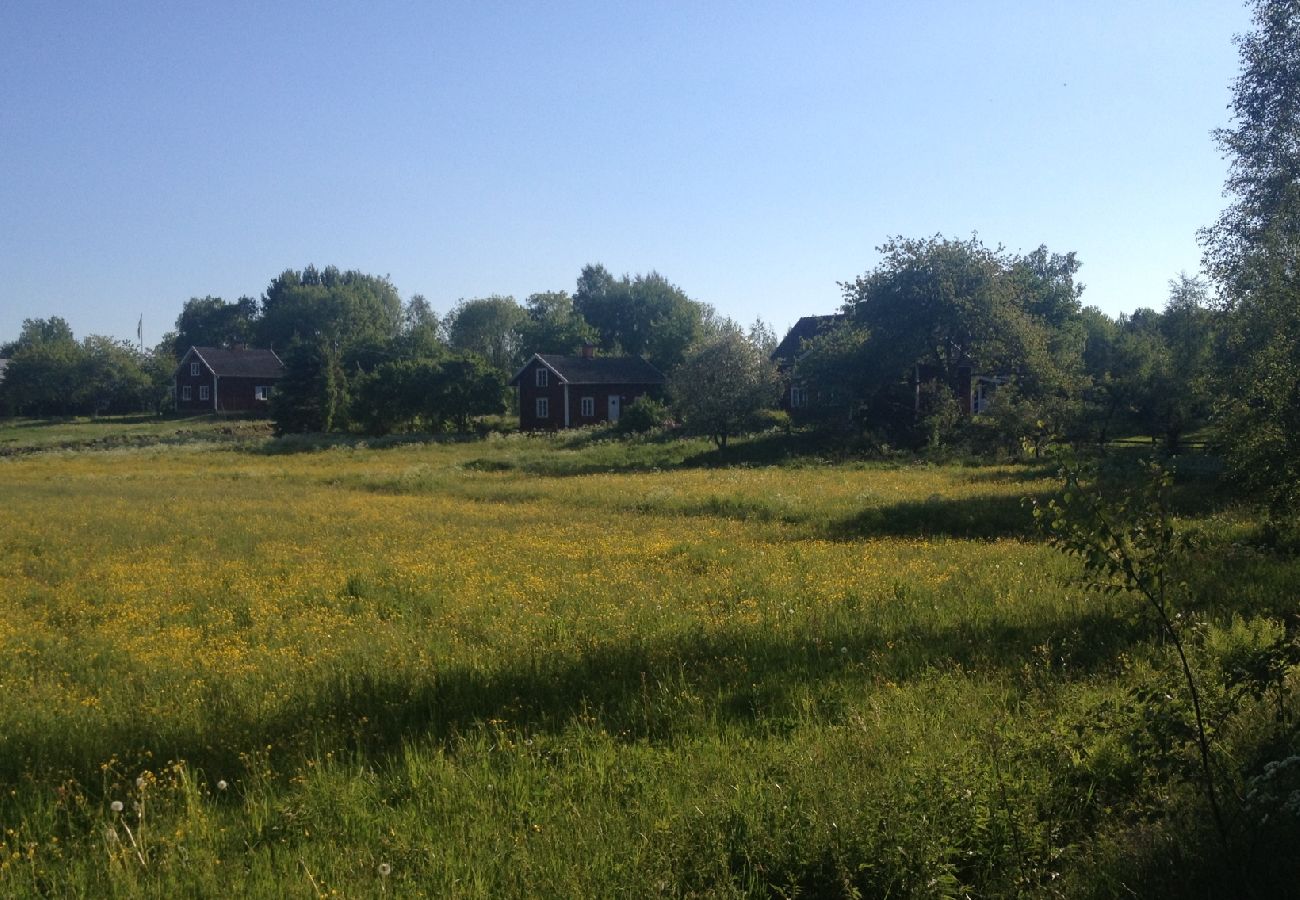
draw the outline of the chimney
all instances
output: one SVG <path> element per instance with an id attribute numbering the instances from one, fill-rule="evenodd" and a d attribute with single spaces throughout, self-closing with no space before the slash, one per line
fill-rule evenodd
<path id="1" fill-rule="evenodd" d="M 581 355 L 583 359 L 589 360 L 594 358 L 595 350 L 595 346 L 590 343 L 583 343 L 581 350 Z"/>

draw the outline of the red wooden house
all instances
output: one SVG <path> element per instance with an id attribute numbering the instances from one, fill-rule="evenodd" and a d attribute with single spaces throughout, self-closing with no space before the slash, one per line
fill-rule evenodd
<path id="1" fill-rule="evenodd" d="M 637 398 L 646 395 L 657 396 L 662 392 L 665 381 L 663 373 L 640 357 L 596 357 L 591 347 L 584 347 L 582 356 L 535 354 L 509 382 L 518 389 L 521 430 L 551 430 L 618 421 L 623 409 Z"/>
<path id="2" fill-rule="evenodd" d="M 192 346 L 183 356 L 174 373 L 174 387 L 177 412 L 197 414 L 206 412 L 229 413 L 269 413 L 269 396 L 276 382 L 284 375 L 284 365 L 272 350 L 254 349 L 237 345 L 230 348 Z"/>

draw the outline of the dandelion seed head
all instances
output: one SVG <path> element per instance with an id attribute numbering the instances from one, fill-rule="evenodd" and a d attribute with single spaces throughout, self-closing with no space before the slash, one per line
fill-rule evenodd
<path id="1" fill-rule="evenodd" d="M 122 812 L 124 807 L 122 802 L 116 800 L 111 802 L 110 806 L 111 812 L 118 813 Z"/>
<path id="2" fill-rule="evenodd" d="M 219 791 L 226 791 L 228 788 L 228 783 L 223 779 L 217 782 L 216 786 Z"/>
<path id="3" fill-rule="evenodd" d="M 386 862 L 378 864 L 378 874 L 382 877 L 387 877 L 391 872 L 391 865 Z"/>

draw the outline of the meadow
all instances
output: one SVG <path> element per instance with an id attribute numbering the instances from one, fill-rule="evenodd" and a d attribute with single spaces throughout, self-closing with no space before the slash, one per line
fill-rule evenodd
<path id="1" fill-rule="evenodd" d="M 1291 669 L 1248 680 L 1237 670 L 1292 645 L 1298 563 L 1257 543 L 1254 513 L 1205 474 L 1180 483 L 1180 525 L 1200 542 L 1180 571 L 1198 671 L 1202 672 L 1235 842 L 1223 852 L 1208 824 L 1169 650 L 1131 597 L 1086 592 L 1076 563 L 1044 543 L 1023 500 L 1048 497 L 1058 484 L 1049 465 L 837 461 L 797 454 L 758 466 L 758 442 L 721 457 L 704 442 L 503 436 L 464 442 L 313 443 L 217 424 L 156 428 L 138 439 L 86 440 L 76 426 L 43 443 L 12 425 L 1 437 L 26 448 L 0 459 L 0 894 L 11 896 L 511 897 L 713 896 L 1215 896 L 1253 882 L 1272 895 L 1296 873 L 1281 848 L 1300 835 Z"/>

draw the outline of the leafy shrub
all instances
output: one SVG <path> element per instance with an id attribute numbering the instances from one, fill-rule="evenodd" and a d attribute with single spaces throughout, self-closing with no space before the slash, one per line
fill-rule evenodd
<path id="1" fill-rule="evenodd" d="M 644 433 L 664 425 L 669 419 L 668 409 L 665 404 L 647 395 L 643 395 L 632 402 L 622 413 L 617 424 L 617 430 L 624 434 Z"/>

